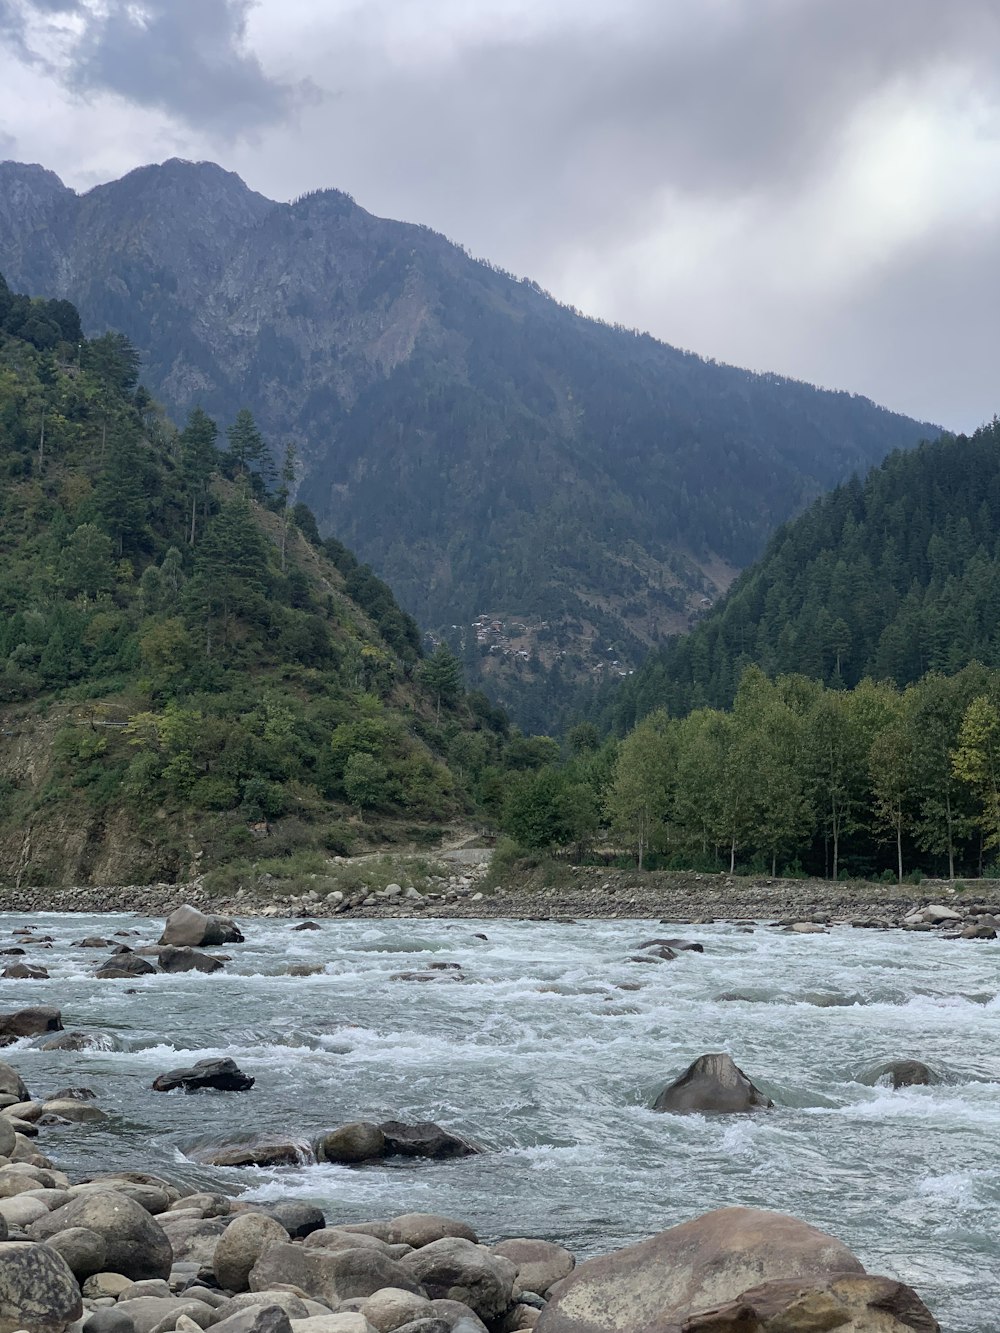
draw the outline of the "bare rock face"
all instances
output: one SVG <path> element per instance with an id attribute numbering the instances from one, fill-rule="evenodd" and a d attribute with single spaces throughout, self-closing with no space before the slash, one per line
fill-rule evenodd
<path id="1" fill-rule="evenodd" d="M 938 1333 L 938 1325 L 914 1292 L 897 1281 L 866 1275 L 860 1263 L 840 1241 L 794 1218 L 765 1210 L 730 1208 L 711 1212 L 630 1247 L 580 1265 L 560 1286 L 535 1325 L 540 1333 L 773 1333 L 814 1333 L 831 1328 L 843 1333 Z"/>
<path id="2" fill-rule="evenodd" d="M 244 938 L 238 927 L 229 919 L 213 915 L 208 915 L 188 905 L 178 908 L 166 918 L 164 929 L 159 941 L 160 945 L 171 945 L 196 948 L 242 942 Z"/>
<path id="3" fill-rule="evenodd" d="M 62 1256 L 46 1245 L 23 1242 L 9 1242 L 0 1246 L 0 1333 L 12 1333 L 26 1329 L 33 1333 L 62 1333 L 83 1313 L 80 1289 L 72 1271 Z"/>
<path id="4" fill-rule="evenodd" d="M 727 1054 L 715 1053 L 701 1056 L 677 1079 L 662 1090 L 654 1102 L 653 1110 L 673 1113 L 732 1114 L 773 1107 L 772 1101 L 759 1090 Z"/>

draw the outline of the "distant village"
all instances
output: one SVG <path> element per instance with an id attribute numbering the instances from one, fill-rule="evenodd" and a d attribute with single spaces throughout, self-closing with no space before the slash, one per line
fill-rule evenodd
<path id="1" fill-rule="evenodd" d="M 565 643 L 565 636 L 557 630 L 553 632 L 549 621 L 528 622 L 504 619 L 491 613 L 482 613 L 473 620 L 463 636 L 470 632 L 481 656 L 495 662 L 517 667 L 532 662 L 547 667 L 572 658 L 575 670 L 585 669 L 595 676 L 611 674 L 623 677 L 633 674 L 633 670 L 613 655 L 614 649 L 601 650 L 598 640 L 578 641 L 575 650 L 556 646 L 561 638 Z M 439 636 L 427 634 L 430 647 L 436 647 L 441 640 Z M 453 625 L 451 631 L 463 631 L 463 626 Z M 581 662 L 581 657 L 591 657 L 591 663 Z"/>

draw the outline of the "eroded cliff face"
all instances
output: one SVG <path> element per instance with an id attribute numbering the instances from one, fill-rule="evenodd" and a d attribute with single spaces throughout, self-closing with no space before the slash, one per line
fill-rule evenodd
<path id="1" fill-rule="evenodd" d="M 427 228 L 376 218 L 333 189 L 286 204 L 271 202 L 216 165 L 173 162 L 142 168 L 79 197 L 42 168 L 0 164 L 0 269 L 14 288 L 72 299 L 90 333 L 119 328 L 142 350 L 146 383 L 181 418 L 197 403 L 226 423 L 248 405 L 277 452 L 291 439 L 299 450 L 298 493 L 322 523 L 374 565 L 425 627 L 465 629 L 482 612 L 545 625 L 541 664 L 580 678 L 614 659 L 625 669 L 662 635 L 684 626 L 726 586 L 711 571 L 738 569 L 754 558 L 772 529 L 828 487 L 931 431 L 859 398 L 713 364 L 642 335 L 589 321 L 530 284 L 481 263 Z"/>

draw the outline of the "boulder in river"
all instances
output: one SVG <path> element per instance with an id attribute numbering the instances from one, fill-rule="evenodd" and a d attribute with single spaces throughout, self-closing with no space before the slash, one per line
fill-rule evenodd
<path id="1" fill-rule="evenodd" d="M 923 1062 L 913 1059 L 901 1059 L 882 1063 L 867 1071 L 861 1080 L 871 1085 L 887 1078 L 894 1090 L 911 1086 L 929 1086 L 940 1082 L 940 1076 Z"/>
<path id="2" fill-rule="evenodd" d="M 652 1110 L 678 1114 L 694 1113 L 709 1114 L 730 1114 L 770 1108 L 774 1103 L 754 1085 L 727 1053 L 714 1053 L 701 1056 L 691 1064 L 684 1073 L 661 1091 L 654 1102 Z"/>
<path id="3" fill-rule="evenodd" d="M 73 1030 L 63 1032 L 40 1043 L 39 1049 L 47 1051 L 54 1050 L 60 1050 L 79 1051 L 93 1049 L 110 1049 L 110 1038 L 103 1034 Z"/>
<path id="4" fill-rule="evenodd" d="M 166 919 L 163 932 L 158 943 L 162 945 L 200 947 L 243 942 L 243 934 L 232 920 L 219 916 L 206 914 L 189 905 L 183 905 L 170 914 Z"/>
<path id="5" fill-rule="evenodd" d="M 351 1164 L 385 1157 L 387 1151 L 386 1138 L 379 1126 L 367 1121 L 356 1121 L 341 1126 L 327 1134 L 320 1141 L 317 1154 L 320 1160 L 336 1163 Z"/>
<path id="6" fill-rule="evenodd" d="M 60 1031 L 63 1027 L 60 1010 L 50 1006 L 37 1006 L 0 1015 L 0 1045 L 6 1045 L 20 1038 L 36 1036 L 49 1032 Z"/>
<path id="7" fill-rule="evenodd" d="M 387 1121 L 378 1126 L 385 1138 L 387 1155 L 394 1155 L 440 1159 L 478 1155 L 480 1149 L 433 1122 L 422 1122 L 410 1125 L 397 1121 Z"/>
<path id="8" fill-rule="evenodd" d="M 17 963 L 4 968 L 0 976 L 9 979 L 49 979 L 49 973 L 43 966 L 21 963 Z"/>
<path id="9" fill-rule="evenodd" d="M 311 931 L 320 930 L 321 928 L 319 924 L 312 920 L 305 920 L 291 927 L 293 932 Z"/>
<path id="10" fill-rule="evenodd" d="M 285 1199 L 259 1205 L 259 1211 L 278 1221 L 292 1239 L 300 1239 L 326 1228 L 325 1216 L 320 1208 L 303 1200 L 293 1199 Z"/>
<path id="11" fill-rule="evenodd" d="M 302 1146 L 291 1142 L 255 1142 L 218 1149 L 198 1159 L 209 1165 L 235 1167 L 265 1167 L 299 1165 L 306 1159 L 306 1153 Z"/>
<path id="12" fill-rule="evenodd" d="M 0 1062 L 0 1094 L 17 1098 L 19 1102 L 26 1102 L 30 1100 L 30 1094 L 19 1073 L 14 1067 L 4 1062 Z"/>
<path id="13" fill-rule="evenodd" d="M 840 1241 L 792 1217 L 757 1209 L 727 1208 L 703 1215 L 638 1244 L 581 1264 L 561 1285 L 537 1321 L 538 1333 L 688 1333 L 759 1333 L 780 1328 L 785 1333 L 835 1329 L 840 1333 L 937 1333 L 937 1323 L 911 1290 L 887 1279 L 867 1277 L 861 1264 Z"/>
<path id="14" fill-rule="evenodd" d="M 157 970 L 156 966 L 136 953 L 114 955 L 101 965 L 94 974 L 97 979 L 130 979 L 143 975 L 154 974 Z"/>
<path id="15" fill-rule="evenodd" d="M 224 962 L 219 958 L 199 951 L 191 947 L 166 945 L 158 949 L 158 962 L 161 970 L 168 973 L 179 973 L 193 970 L 205 973 L 214 973 L 224 968 Z"/>
<path id="16" fill-rule="evenodd" d="M 172 1070 L 157 1077 L 152 1084 L 152 1089 L 161 1092 L 167 1092 L 179 1089 L 189 1093 L 206 1089 L 231 1092 L 246 1091 L 253 1087 L 255 1080 L 242 1072 L 231 1058 L 200 1060 L 194 1066 Z"/>

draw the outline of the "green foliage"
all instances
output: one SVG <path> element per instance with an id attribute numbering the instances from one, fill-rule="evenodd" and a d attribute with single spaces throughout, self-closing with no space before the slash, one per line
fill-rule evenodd
<path id="1" fill-rule="evenodd" d="M 367 606 L 351 599 L 347 576 L 288 522 L 219 476 L 216 423 L 198 409 L 177 434 L 136 383 L 135 351 L 115 335 L 56 351 L 10 335 L 9 326 L 25 319 L 28 306 L 0 285 L 0 703 L 0 777 L 18 793 L 17 808 L 0 807 L 0 838 L 16 835 L 17 821 L 104 812 L 88 836 L 98 852 L 112 813 L 134 831 L 137 862 L 184 873 L 189 848 L 203 838 L 206 861 L 242 855 L 251 825 L 265 820 L 287 827 L 300 840 L 330 829 L 331 848 L 350 849 L 347 809 L 364 808 L 366 818 L 442 821 L 470 808 L 477 773 L 498 753 L 497 735 L 463 700 L 460 678 L 440 673 L 426 686 L 412 678 L 421 636 L 382 584 L 341 547 L 340 562 L 366 591 Z M 25 765 L 14 737 L 35 731 L 49 708 L 62 720 L 55 743 Z M 254 423 L 242 420 L 229 433 L 244 468 L 255 463 L 246 436 Z M 445 755 L 469 738 L 464 776 L 452 774 Z M 447 731 L 434 725 L 439 704 L 447 713 Z M 73 322 L 60 307 L 47 317 Z"/>
<path id="2" fill-rule="evenodd" d="M 719 707 L 731 704 L 743 666 L 754 662 L 770 676 L 798 673 L 836 688 L 853 687 L 865 678 L 890 679 L 902 687 L 934 672 L 949 676 L 974 661 L 1000 667 L 1000 422 L 996 421 L 969 436 L 945 437 L 908 452 L 895 452 L 862 483 L 855 478 L 815 503 L 807 513 L 778 531 L 760 560 L 738 579 L 727 596 L 694 631 L 654 655 L 599 708 L 604 724 L 621 734 L 653 707 L 666 706 L 675 715 L 706 703 Z"/>

